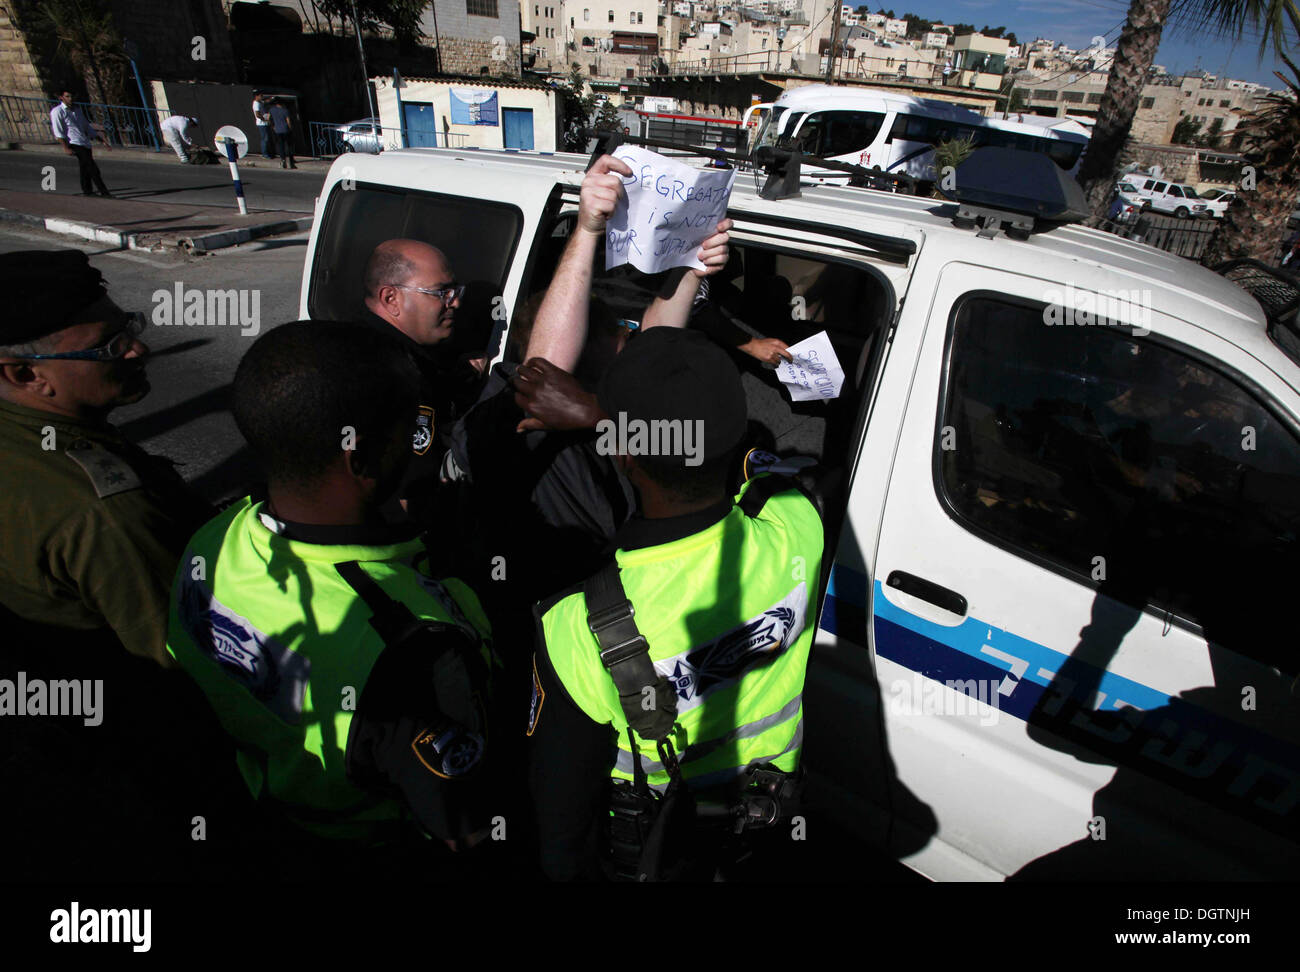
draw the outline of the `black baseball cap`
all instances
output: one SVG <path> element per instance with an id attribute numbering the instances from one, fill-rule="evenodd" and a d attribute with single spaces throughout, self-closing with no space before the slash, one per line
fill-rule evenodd
<path id="1" fill-rule="evenodd" d="M 598 403 L 609 417 L 617 421 L 620 412 L 629 420 L 701 421 L 703 425 L 703 460 L 727 457 L 741 442 L 747 431 L 747 405 L 739 373 L 729 355 L 701 332 L 682 328 L 663 326 L 651 328 L 629 342 L 604 373 L 597 391 Z"/>
<path id="2" fill-rule="evenodd" d="M 0 345 L 22 344 L 40 339 L 64 329 L 73 317 L 106 295 L 102 272 L 90 265 L 87 255 L 79 250 L 55 250 L 25 251 L 0 254 L 0 293 L 4 293 L 7 306 L 0 327 Z"/>

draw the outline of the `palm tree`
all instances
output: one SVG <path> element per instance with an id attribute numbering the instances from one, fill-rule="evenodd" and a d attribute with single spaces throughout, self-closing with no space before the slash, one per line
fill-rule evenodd
<path id="1" fill-rule="evenodd" d="M 43 25 L 53 31 L 62 50 L 66 52 L 74 67 L 85 76 L 88 72 L 96 90 L 91 93 L 91 100 L 103 103 L 121 103 L 124 74 L 124 57 L 121 40 L 111 14 L 99 0 L 45 0 L 36 8 Z"/>
<path id="2" fill-rule="evenodd" d="M 1262 105 L 1238 127 L 1245 135 L 1246 157 L 1255 170 L 1255 188 L 1236 194 L 1200 260 L 1210 267 L 1226 260 L 1248 257 L 1271 263 L 1281 243 L 1300 188 L 1300 69 L 1285 55 L 1281 55 L 1295 80 L 1275 71 L 1287 90 L 1267 94 Z"/>
<path id="3" fill-rule="evenodd" d="M 1099 217 L 1105 210 L 1115 178 L 1119 155 L 1128 137 L 1146 78 L 1153 63 L 1171 6 L 1171 0 L 1132 0 L 1127 20 L 1121 32 L 1097 120 L 1078 177 L 1092 212 Z M 1189 0 L 1178 10 L 1189 31 L 1240 37 L 1246 24 L 1261 28 L 1260 55 L 1264 54 L 1270 38 L 1277 53 L 1282 54 L 1289 32 L 1300 32 L 1300 13 L 1295 0 Z"/>

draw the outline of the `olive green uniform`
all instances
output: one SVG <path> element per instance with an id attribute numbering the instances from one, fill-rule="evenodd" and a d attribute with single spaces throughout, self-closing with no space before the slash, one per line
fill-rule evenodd
<path id="1" fill-rule="evenodd" d="M 187 539 L 212 512 L 184 483 L 167 461 L 147 454 L 108 423 L 74 419 L 0 401 L 0 605 L 27 621 L 82 631 L 110 628 L 129 652 L 173 666 L 165 646 L 171 583 Z"/>

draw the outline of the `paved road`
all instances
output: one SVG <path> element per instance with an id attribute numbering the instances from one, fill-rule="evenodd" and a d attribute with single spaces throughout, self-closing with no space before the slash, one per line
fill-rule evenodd
<path id="1" fill-rule="evenodd" d="M 106 151 L 100 146 L 94 154 L 108 189 L 121 197 L 193 204 L 236 206 L 228 165 L 183 166 L 173 155 L 143 159 L 138 152 L 122 149 Z M 302 163 L 299 170 L 281 170 L 275 162 L 240 166 L 249 208 L 310 213 L 328 167 L 321 163 Z M 54 165 L 58 193 L 80 192 L 76 159 L 53 147 L 0 152 L 0 188 L 33 191 L 43 190 L 44 167 Z"/>
<path id="2" fill-rule="evenodd" d="M 254 471 L 228 409 L 227 393 L 238 362 L 256 336 L 230 326 L 156 326 L 151 323 L 143 337 L 156 358 L 150 366 L 151 393 L 142 401 L 114 412 L 111 420 L 147 449 L 178 461 L 180 473 L 211 500 L 226 498 L 248 482 Z M 161 302 L 152 298 L 160 290 L 172 293 L 178 282 L 186 289 L 243 289 L 251 310 L 255 293 L 259 333 L 297 317 L 298 298 L 307 242 L 307 233 L 260 241 L 198 257 L 130 251 L 110 251 L 42 231 L 20 231 L 7 227 L 0 231 L 0 251 L 78 247 L 89 254 L 94 265 L 104 273 L 110 294 L 122 308 L 144 311 L 148 317 Z"/>

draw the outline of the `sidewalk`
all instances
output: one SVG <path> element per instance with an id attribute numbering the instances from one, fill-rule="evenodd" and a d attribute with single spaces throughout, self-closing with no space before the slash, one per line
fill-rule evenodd
<path id="1" fill-rule="evenodd" d="M 146 148 L 117 146 L 108 151 L 97 142 L 93 147 L 98 159 L 121 159 L 177 165 L 179 160 L 169 145 L 156 152 Z M 5 151 L 61 156 L 66 155 L 60 145 L 51 143 L 25 143 L 13 143 L 16 147 Z M 267 160 L 255 151 L 251 152 L 238 162 L 240 168 L 280 168 L 279 160 Z M 296 158 L 296 163 L 300 169 L 322 171 L 327 170 L 334 161 L 334 157 L 319 159 L 310 156 Z M 219 165 L 226 166 L 224 159 Z"/>
<path id="2" fill-rule="evenodd" d="M 0 190 L 0 221 L 16 222 L 125 249 L 163 250 L 177 247 L 191 253 L 202 253 L 277 234 L 298 232 L 311 227 L 313 216 L 283 211 L 253 211 L 242 217 L 235 208 L 158 202 L 152 197 L 142 199 L 86 197 L 78 194 Z"/>

